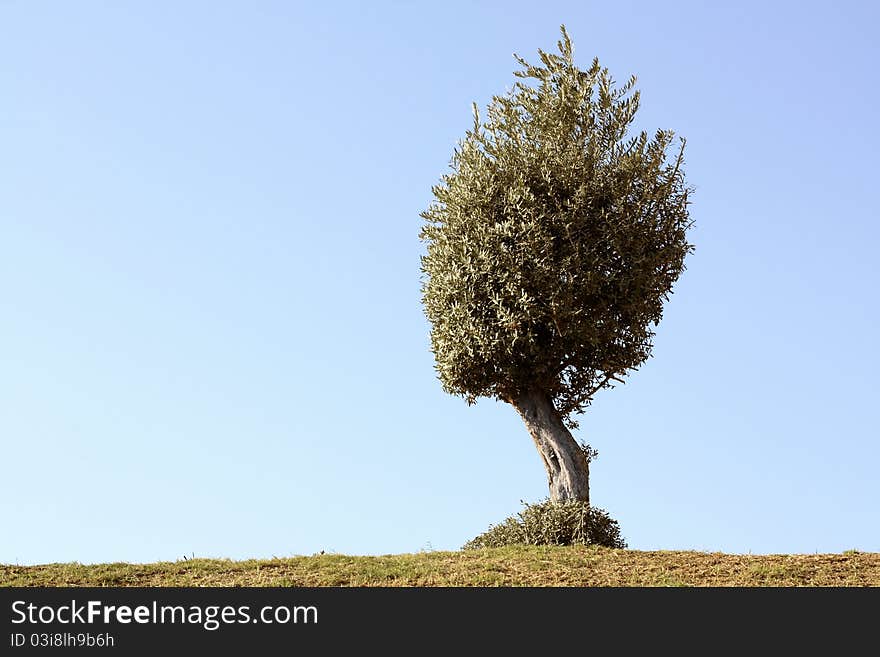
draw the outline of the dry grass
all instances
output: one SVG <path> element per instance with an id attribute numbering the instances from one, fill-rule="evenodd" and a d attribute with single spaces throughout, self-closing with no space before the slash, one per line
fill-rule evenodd
<path id="1" fill-rule="evenodd" d="M 684 551 L 639 551 L 577 546 L 567 547 L 517 546 L 491 549 L 376 556 L 319 555 L 244 561 L 197 559 L 149 564 L 118 563 L 94 565 L 72 563 L 32 566 L 0 565 L 0 586 L 412 586 L 565 586 L 711 586 L 715 587 L 798 586 L 880 586 L 880 553 L 847 552 L 840 554 L 768 555 L 737 555 Z"/>

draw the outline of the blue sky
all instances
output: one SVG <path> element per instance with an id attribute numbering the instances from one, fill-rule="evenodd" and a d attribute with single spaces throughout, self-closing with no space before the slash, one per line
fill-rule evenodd
<path id="1" fill-rule="evenodd" d="M 591 477 L 592 501 L 617 519 L 630 548 L 766 553 L 880 551 L 880 494 L 877 402 L 877 201 L 877 9 L 869 3 L 544 2 L 540 3 L 133 3 L 4 1 L 0 14 L 0 563 L 176 560 L 184 555 L 241 559 L 327 552 L 378 554 L 454 548 L 547 493 L 544 467 L 514 409 L 486 399 L 472 407 L 443 393 L 435 376 L 419 289 L 419 215 L 478 106 L 513 84 L 514 52 L 533 60 L 537 49 L 553 50 L 564 22 L 584 68 L 596 55 L 619 81 L 636 73 L 643 100 L 636 128 L 670 128 L 685 137 L 695 247 L 657 333 L 654 356 L 622 386 L 600 393 L 575 436 L 600 450 Z"/>

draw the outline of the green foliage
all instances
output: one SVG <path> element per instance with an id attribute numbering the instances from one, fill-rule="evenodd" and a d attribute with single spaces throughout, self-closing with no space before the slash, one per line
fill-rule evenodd
<path id="1" fill-rule="evenodd" d="M 575 67 L 571 43 L 563 25 L 558 55 L 539 52 L 542 66 L 531 65 L 517 55 L 519 80 L 505 96 L 493 96 L 484 122 L 474 105 L 474 123 L 454 152 L 450 169 L 432 189 L 435 199 L 424 213 L 420 237 L 427 247 L 422 259 L 422 301 L 431 326 L 431 345 L 439 378 L 447 392 L 465 397 L 470 404 L 482 395 L 509 401 L 525 389 L 540 388 L 549 394 L 561 416 L 574 428 L 571 414 L 582 412 L 597 391 L 608 386 L 651 356 L 653 332 L 673 285 L 684 268 L 684 258 L 693 248 L 687 241 L 689 192 L 682 169 L 684 143 L 670 162 L 666 152 L 673 139 L 672 131 L 629 133 L 640 102 L 634 76 L 620 87 L 596 59 L 586 71 Z"/>
<path id="2" fill-rule="evenodd" d="M 521 512 L 490 528 L 464 545 L 462 549 L 473 549 L 499 547 L 521 544 L 532 545 L 596 545 L 614 548 L 625 548 L 626 544 L 621 536 L 618 523 L 602 510 L 579 501 L 561 503 L 546 500 L 533 504 L 523 503 L 525 507 Z"/>
<path id="3" fill-rule="evenodd" d="M 581 442 L 579 445 L 582 453 L 585 460 L 588 465 L 595 461 L 599 457 L 599 452 L 590 445 L 586 443 Z"/>

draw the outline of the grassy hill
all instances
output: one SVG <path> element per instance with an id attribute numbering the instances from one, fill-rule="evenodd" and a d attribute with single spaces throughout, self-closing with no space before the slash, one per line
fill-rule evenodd
<path id="1" fill-rule="evenodd" d="M 740 555 L 686 551 L 639 551 L 577 546 L 565 547 L 519 546 L 489 549 L 376 556 L 352 556 L 333 554 L 243 561 L 196 559 L 148 564 L 119 563 L 92 565 L 70 563 L 32 566 L 0 565 L 0 586 L 480 586 L 880 586 L 880 554 L 849 551 L 840 554 Z"/>

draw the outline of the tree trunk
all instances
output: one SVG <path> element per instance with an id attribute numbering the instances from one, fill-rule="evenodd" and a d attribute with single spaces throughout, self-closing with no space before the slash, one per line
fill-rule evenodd
<path id="1" fill-rule="evenodd" d="M 548 475 L 550 499 L 556 502 L 581 501 L 589 504 L 589 464 L 581 448 L 565 425 L 548 395 L 542 391 L 533 389 L 522 394 L 510 402 L 517 410 L 523 419 L 544 463 Z"/>

